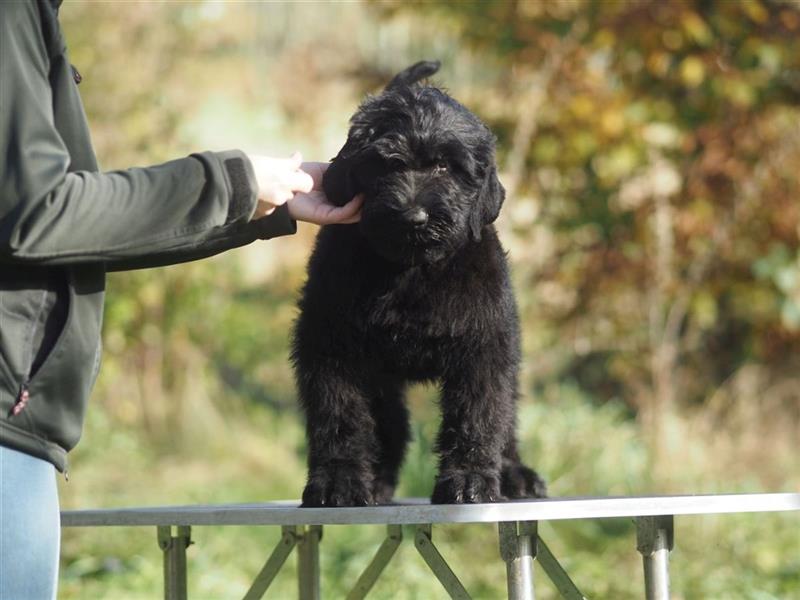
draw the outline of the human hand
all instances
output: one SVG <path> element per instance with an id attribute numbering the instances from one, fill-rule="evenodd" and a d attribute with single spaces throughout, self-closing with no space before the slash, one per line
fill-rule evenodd
<path id="1" fill-rule="evenodd" d="M 324 162 L 306 162 L 301 164 L 301 170 L 311 176 L 313 183 L 311 191 L 296 193 L 288 202 L 289 215 L 296 220 L 304 221 L 320 225 L 353 223 L 359 221 L 361 216 L 360 212 L 364 196 L 358 195 L 341 207 L 331 204 L 322 189 L 322 178 L 330 163 Z"/>
<path id="2" fill-rule="evenodd" d="M 314 187 L 315 183 L 311 175 L 301 170 L 302 156 L 296 151 L 289 159 L 280 159 L 256 155 L 249 155 L 248 157 L 253 167 L 257 185 L 257 204 L 253 219 L 259 219 L 272 213 L 279 206 L 287 202 L 297 193 L 310 193 Z"/>

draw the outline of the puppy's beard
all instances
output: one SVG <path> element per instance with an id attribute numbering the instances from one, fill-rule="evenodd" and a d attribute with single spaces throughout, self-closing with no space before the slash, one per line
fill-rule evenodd
<path id="1" fill-rule="evenodd" d="M 380 174 L 358 171 L 359 178 L 365 180 L 370 179 L 370 185 L 365 187 L 365 201 L 360 224 L 360 230 L 377 254 L 394 263 L 409 265 L 428 264 L 441 261 L 452 255 L 467 242 L 467 215 L 474 200 L 469 190 L 464 188 L 449 175 L 438 173 L 431 169 L 419 169 L 407 168 L 399 171 L 385 172 Z M 422 210 L 427 219 L 423 222 L 413 222 Z"/>
<path id="2" fill-rule="evenodd" d="M 360 226 L 361 231 L 374 251 L 385 259 L 391 262 L 406 265 L 415 265 L 436 262 L 441 260 L 452 254 L 451 246 L 431 236 L 429 232 L 423 231 L 417 231 L 397 224 L 383 223 L 379 225 L 363 217 Z"/>
<path id="3" fill-rule="evenodd" d="M 372 206 L 361 215 L 360 230 L 375 252 L 390 262 L 406 265 L 428 264 L 443 260 L 454 253 L 458 245 L 454 243 L 454 231 L 453 224 L 433 209 L 429 209 L 428 221 L 422 225 L 410 224 L 403 214 L 403 209 L 389 207 L 402 204 L 377 200 Z"/>
<path id="4" fill-rule="evenodd" d="M 362 225 L 362 232 L 375 252 L 390 262 L 406 265 L 413 265 L 426 263 L 438 260 L 444 257 L 445 253 L 442 248 L 437 248 L 417 238 L 413 232 L 403 235 L 396 231 L 389 231 L 385 228 L 373 229 Z"/>

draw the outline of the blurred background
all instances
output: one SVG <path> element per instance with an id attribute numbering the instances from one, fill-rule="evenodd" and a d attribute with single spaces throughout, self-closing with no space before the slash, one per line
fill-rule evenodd
<path id="1" fill-rule="evenodd" d="M 282 157 L 298 148 L 308 160 L 328 160 L 345 140 L 349 117 L 367 93 L 376 93 L 395 72 L 422 58 L 439 58 L 444 66 L 434 80 L 482 117 L 498 136 L 498 158 L 508 198 L 497 225 L 510 256 L 524 330 L 519 429 L 522 457 L 548 479 L 552 496 L 800 491 L 800 24 L 798 0 L 662 1 L 519 0 L 497 2 L 231 3 L 219 2 L 65 2 L 60 12 L 72 60 L 84 76 L 80 88 L 104 170 L 157 163 L 200 150 L 238 148 Z M 82 442 L 72 456 L 69 482 L 60 482 L 63 508 L 264 501 L 299 497 L 305 478 L 304 436 L 287 356 L 295 303 L 316 228 L 301 224 L 297 235 L 260 243 L 196 264 L 111 275 L 104 332 L 105 358 Z M 674 598 L 768 599 L 800 598 L 800 539 L 796 514 L 678 518 L 673 566 Z M 60 589 L 62 599 L 141 599 L 160 597 L 163 573 L 154 530 L 65 530 Z M 585 593 L 594 598 L 639 598 L 643 584 L 632 521 L 608 520 L 543 524 L 542 535 Z M 280 533 L 268 528 L 196 528 L 190 556 L 190 596 L 201 600 L 242 597 Z M 475 598 L 501 598 L 506 579 L 492 526 L 437 527 L 436 540 Z M 382 527 L 328 528 L 322 545 L 323 597 L 342 598 L 383 538 Z M 410 391 L 415 436 L 402 475 L 400 496 L 428 496 L 435 476 L 436 389 L 422 386 Z M 408 543 L 379 581 L 370 598 L 431 599 L 447 597 Z M 291 598 L 296 591 L 291 564 L 266 597 Z M 543 599 L 556 596 L 543 582 L 537 590 Z"/>

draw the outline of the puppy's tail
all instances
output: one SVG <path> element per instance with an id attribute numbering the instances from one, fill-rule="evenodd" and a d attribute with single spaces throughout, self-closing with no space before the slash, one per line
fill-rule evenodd
<path id="1" fill-rule="evenodd" d="M 438 71 L 441 65 L 440 61 L 434 60 L 432 61 L 421 61 L 407 68 L 396 75 L 389 83 L 384 90 L 388 91 L 399 87 L 412 85 L 432 75 Z"/>

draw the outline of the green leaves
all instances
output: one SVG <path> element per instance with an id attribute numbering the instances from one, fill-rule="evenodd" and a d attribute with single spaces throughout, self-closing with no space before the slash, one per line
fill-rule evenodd
<path id="1" fill-rule="evenodd" d="M 800 249 L 793 253 L 785 244 L 775 243 L 770 248 L 768 253 L 757 260 L 753 263 L 753 273 L 761 280 L 770 282 L 774 285 L 779 296 L 780 314 L 783 325 L 790 331 L 800 331 Z"/>

